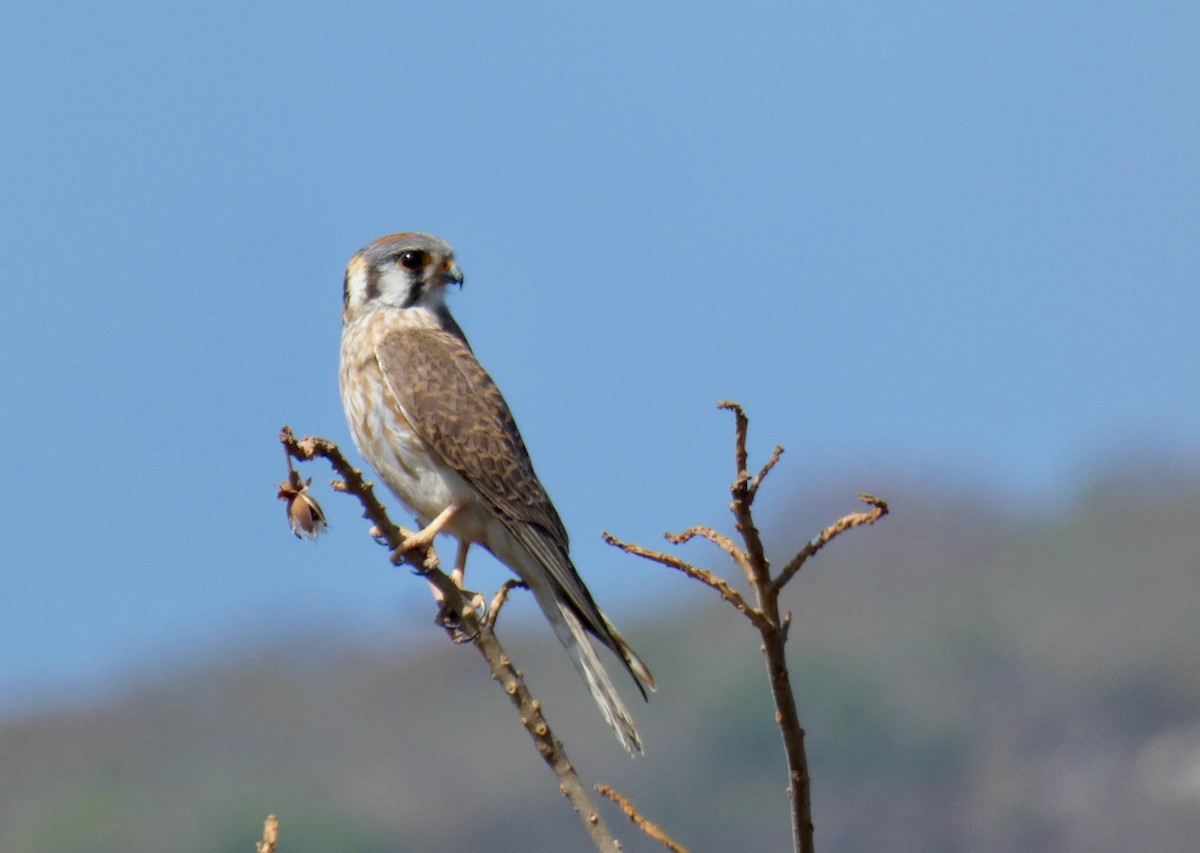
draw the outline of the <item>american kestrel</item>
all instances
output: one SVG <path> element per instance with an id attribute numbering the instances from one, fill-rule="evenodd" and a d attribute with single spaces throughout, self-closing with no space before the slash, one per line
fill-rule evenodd
<path id="1" fill-rule="evenodd" d="M 444 302 L 446 286 L 464 281 L 450 246 L 434 236 L 403 232 L 374 240 L 349 260 L 344 281 L 340 389 L 349 427 L 357 448 L 394 493 L 415 514 L 422 528 L 403 547 L 428 544 L 440 532 L 459 540 L 454 574 L 461 579 L 469 546 L 479 542 L 525 582 L 585 681 L 602 713 L 628 751 L 642 750 L 635 726 L 598 657 L 588 634 L 615 652 L 642 691 L 655 686 L 650 672 L 597 606 L 570 559 L 567 531 L 537 475 L 512 415 L 496 384 L 477 359 Z"/>

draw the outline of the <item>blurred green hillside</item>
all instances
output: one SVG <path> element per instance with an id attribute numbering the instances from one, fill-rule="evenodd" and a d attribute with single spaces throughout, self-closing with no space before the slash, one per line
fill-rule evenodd
<path id="1" fill-rule="evenodd" d="M 880 488 L 894 512 L 878 526 L 845 536 L 806 567 L 785 596 L 795 615 L 789 654 L 812 765 L 819 851 L 1178 851 L 1196 848 L 1200 816 L 1200 475 L 1130 469 L 1100 476 L 1055 515 L 1020 513 L 973 494 Z M 587 850 L 587 840 L 474 649 L 452 646 L 433 628 L 364 642 L 302 633 L 213 662 L 191 662 L 138 678 L 115 702 L 47 710 L 0 723 L 0 852 L 251 851 L 268 812 L 281 815 L 281 852 Z M 661 599 L 642 623 L 612 614 L 659 678 L 659 694 L 632 708 L 648 750 L 641 760 L 625 758 L 550 634 L 521 599 L 501 623 L 501 635 L 588 783 L 607 782 L 633 799 L 645 813 L 695 851 L 788 849 L 783 763 L 755 636 L 739 615 L 679 576 L 653 586 Z M 759 518 L 779 560 L 830 521 L 856 507 L 840 485 Z M 607 817 L 630 851 L 658 850 L 611 808 Z M 721 555 L 689 546 L 686 555 L 724 572 Z"/>

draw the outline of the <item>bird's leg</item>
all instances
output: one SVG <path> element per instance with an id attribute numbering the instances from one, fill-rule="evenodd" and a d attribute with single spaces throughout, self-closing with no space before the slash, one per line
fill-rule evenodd
<path id="1" fill-rule="evenodd" d="M 459 540 L 454 568 L 450 575 L 451 581 L 462 591 L 464 599 L 481 618 L 486 614 L 486 600 L 482 594 L 468 590 L 463 587 L 467 554 L 471 543 Z M 456 642 L 462 642 L 471 638 L 461 633 L 458 615 L 449 610 L 441 593 L 432 583 L 431 589 L 436 602 L 440 605 L 434 623 L 441 625 L 447 629 Z"/>
<path id="2" fill-rule="evenodd" d="M 450 576 L 452 581 L 462 590 L 465 578 L 465 569 L 467 553 L 470 546 L 470 542 L 464 541 L 459 541 L 455 561 L 454 568 Z"/>
<path id="3" fill-rule="evenodd" d="M 432 543 L 437 534 L 454 518 L 463 506 L 457 503 L 451 503 L 428 524 L 421 530 L 407 537 L 393 553 L 393 558 L 398 561 L 403 559 L 403 555 L 410 551 L 428 548 Z"/>
<path id="4" fill-rule="evenodd" d="M 461 590 L 463 580 L 465 576 L 465 567 L 466 555 L 471 543 L 459 540 L 454 567 L 449 579 Z M 436 619 L 437 624 L 444 624 L 451 616 L 446 607 L 444 597 L 438 587 L 431 582 L 431 591 L 435 600 L 440 606 Z"/>
<path id="5" fill-rule="evenodd" d="M 481 618 L 485 616 L 487 611 L 487 603 L 485 597 L 480 593 L 466 589 L 464 585 L 467 554 L 471 543 L 460 541 L 456 555 L 454 568 L 451 574 L 452 581 L 457 585 L 473 608 Z"/>

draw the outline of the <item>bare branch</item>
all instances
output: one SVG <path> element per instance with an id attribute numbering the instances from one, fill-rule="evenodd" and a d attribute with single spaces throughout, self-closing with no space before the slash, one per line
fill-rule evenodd
<path id="1" fill-rule="evenodd" d="M 393 523 L 373 491 L 373 484 L 364 479 L 361 472 L 351 465 L 333 442 L 313 436 L 298 440 L 286 425 L 280 432 L 280 440 L 290 457 L 306 462 L 317 456 L 327 459 L 342 480 L 333 484 L 334 489 L 356 496 L 364 507 L 364 516 L 374 524 L 372 535 L 383 539 L 393 551 L 392 563 L 405 562 L 437 588 L 443 597 L 443 606 L 457 617 L 459 629 L 476 647 L 487 662 L 493 677 L 501 686 L 519 712 L 522 724 L 529 733 L 542 757 L 559 779 L 560 789 L 578 813 L 594 845 L 600 851 L 619 851 L 620 846 L 603 821 L 596 804 L 576 773 L 561 742 L 554 735 L 541 710 L 541 703 L 534 699 L 493 631 L 495 613 L 486 621 L 469 605 L 457 584 L 439 568 L 436 553 L 432 547 L 399 550 L 410 533 Z M 499 592 L 495 610 L 504 602 Z"/>
<path id="2" fill-rule="evenodd" d="M 698 568 L 680 559 L 667 554 L 650 550 L 618 539 L 608 532 L 603 532 L 602 536 L 605 542 L 630 554 L 650 560 L 675 569 L 700 582 L 716 590 L 722 598 L 730 603 L 760 629 L 767 624 L 762 614 L 749 605 L 740 594 L 721 578 L 706 570 Z"/>
<path id="3" fill-rule="evenodd" d="M 629 800 L 608 785 L 598 784 L 595 789 L 602 795 L 609 798 L 620 807 L 627 817 L 649 837 L 661 843 L 673 853 L 688 853 L 687 849 L 673 840 L 658 826 L 641 815 Z"/>
<path id="4" fill-rule="evenodd" d="M 748 456 L 746 447 L 748 430 L 748 418 L 740 405 L 730 401 L 722 401 L 717 404 L 717 408 L 729 410 L 735 413 L 736 424 L 735 429 L 735 457 L 738 479 L 748 477 L 747 470 L 747 464 Z"/>
<path id="5" fill-rule="evenodd" d="M 442 596 L 449 610 L 457 613 L 468 607 L 458 586 L 440 569 L 436 552 L 432 546 L 401 552 L 400 547 L 413 532 L 393 523 L 387 514 L 385 507 L 374 494 L 373 483 L 365 480 L 361 471 L 353 467 L 334 443 L 325 439 L 310 437 L 298 440 L 286 425 L 280 432 L 280 440 L 289 455 L 301 461 L 308 461 L 318 457 L 325 458 L 343 479 L 334 485 L 335 490 L 355 495 L 364 507 L 364 516 L 374 524 L 374 533 L 384 540 L 393 552 L 391 558 L 394 565 L 405 562 L 416 572 L 426 577 Z"/>
<path id="6" fill-rule="evenodd" d="M 476 630 L 475 644 L 489 664 L 493 677 L 501 686 L 519 712 L 522 724 L 529 733 L 543 759 L 559 779 L 561 792 L 571 803 L 579 815 L 594 845 L 601 851 L 620 851 L 621 845 L 609 831 L 600 814 L 599 809 L 580 779 L 566 753 L 562 742 L 555 736 L 542 712 L 542 704 L 533 697 L 492 630 L 482 625 L 473 611 L 469 610 L 463 614 L 464 621 L 475 623 L 468 627 Z"/>
<path id="7" fill-rule="evenodd" d="M 808 559 L 839 535 L 854 527 L 873 524 L 889 512 L 888 504 L 879 498 L 862 492 L 858 498 L 873 507 L 870 511 L 849 514 L 823 530 L 817 537 L 812 540 L 791 560 L 771 583 L 772 589 L 777 593 L 794 576 Z"/>
<path id="8" fill-rule="evenodd" d="M 753 501 L 762 482 L 766 476 L 775 466 L 779 461 L 784 451 L 783 446 L 777 445 L 775 448 L 771 457 L 758 474 L 749 485 L 747 496 L 748 500 Z"/>
<path id="9" fill-rule="evenodd" d="M 752 607 L 722 579 L 678 558 L 620 541 L 605 532 L 605 541 L 629 553 L 674 568 L 719 591 L 725 599 L 732 602 L 759 630 L 787 764 L 794 850 L 800 853 L 813 853 L 813 826 L 811 816 L 811 787 L 804 744 L 805 732 L 800 725 L 786 660 L 786 645 L 792 621 L 791 612 L 781 615 L 778 602 L 780 589 L 798 571 L 805 559 L 847 528 L 875 522 L 887 512 L 887 504 L 866 494 L 859 497 L 874 507 L 873 511 L 848 516 L 824 531 L 785 568 L 778 578 L 772 579 L 761 537 L 750 511 L 760 485 L 782 457 L 783 449 L 780 445 L 753 479 L 747 469 L 748 418 L 740 405 L 725 400 L 717 406 L 735 413 L 735 447 L 736 477 L 730 488 L 732 499 L 730 504 L 744 548 L 709 527 L 695 526 L 677 535 L 667 534 L 668 540 L 678 545 L 700 535 L 727 552 L 746 575 L 757 599 L 757 607 Z"/>
<path id="10" fill-rule="evenodd" d="M 276 853 L 276 849 L 278 838 L 279 821 L 277 815 L 269 815 L 264 822 L 263 837 L 261 841 L 257 842 L 256 847 L 257 853 Z"/>
<path id="11" fill-rule="evenodd" d="M 777 607 L 772 605 L 775 624 L 768 630 L 762 632 L 762 650 L 766 659 L 770 687 L 776 707 L 776 721 L 780 729 L 788 770 L 788 794 L 792 804 L 793 849 L 799 853 L 812 853 L 814 832 L 811 807 L 811 785 L 804 742 L 806 734 L 800 723 L 786 660 L 786 643 L 790 619 L 780 622 Z M 760 589 L 760 600 L 765 597 Z"/>
<path id="12" fill-rule="evenodd" d="M 665 533 L 665 538 L 673 544 L 683 544 L 696 536 L 700 536 L 709 540 L 728 553 L 745 575 L 748 582 L 753 583 L 754 575 L 747 554 L 730 539 L 707 526 L 696 525 L 678 534 Z"/>
<path id="13" fill-rule="evenodd" d="M 529 589 L 527 585 L 521 580 L 515 578 L 511 578 L 506 580 L 494 596 L 486 617 L 483 623 L 490 629 L 494 629 L 497 620 L 503 605 L 507 602 L 508 596 L 512 589 L 517 588 Z"/>

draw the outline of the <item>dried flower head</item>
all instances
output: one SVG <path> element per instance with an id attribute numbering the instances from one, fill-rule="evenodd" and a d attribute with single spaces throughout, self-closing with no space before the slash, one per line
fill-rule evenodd
<path id="1" fill-rule="evenodd" d="M 291 470 L 287 481 L 278 485 L 278 498 L 286 501 L 286 508 L 289 526 L 297 538 L 314 539 L 327 528 L 327 523 L 324 513 L 317 501 L 307 492 L 313 478 L 302 482 L 297 471 Z"/>

